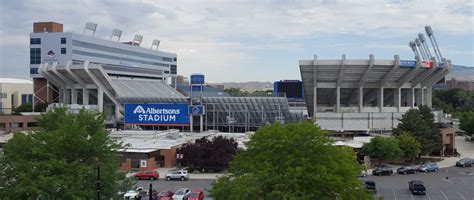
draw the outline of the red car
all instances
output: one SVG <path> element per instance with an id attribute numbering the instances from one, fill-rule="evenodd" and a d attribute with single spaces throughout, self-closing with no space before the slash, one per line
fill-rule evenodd
<path id="1" fill-rule="evenodd" d="M 157 196 L 157 199 L 160 200 L 172 200 L 172 195 L 173 197 L 174 193 L 170 191 L 160 191 Z"/>
<path id="2" fill-rule="evenodd" d="M 189 198 L 187 199 L 190 200 L 204 200 L 204 192 L 201 190 L 193 190 Z"/>
<path id="3" fill-rule="evenodd" d="M 135 178 L 139 180 L 141 179 L 156 180 L 159 178 L 159 174 L 157 172 L 151 171 L 147 171 L 143 172 L 139 172 L 135 174 L 134 175 Z"/>

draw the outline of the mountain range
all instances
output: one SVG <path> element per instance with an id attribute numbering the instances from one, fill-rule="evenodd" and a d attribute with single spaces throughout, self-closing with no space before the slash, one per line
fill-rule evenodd
<path id="1" fill-rule="evenodd" d="M 242 90 L 251 92 L 257 90 L 269 90 L 267 89 L 273 90 L 273 83 L 269 81 L 265 82 L 251 81 L 253 82 L 229 82 L 215 83 L 211 83 L 209 84 L 216 85 L 223 85 L 225 89 L 232 88 L 239 88 Z M 453 71 L 446 76 L 446 80 L 451 80 L 449 79 L 454 78 L 458 80 L 469 80 L 473 81 L 474 79 L 474 67 L 470 67 L 458 65 L 454 65 L 453 67 L 454 67 Z"/>

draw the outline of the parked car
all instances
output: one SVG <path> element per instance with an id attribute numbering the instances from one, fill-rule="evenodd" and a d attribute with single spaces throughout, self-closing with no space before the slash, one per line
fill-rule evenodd
<path id="1" fill-rule="evenodd" d="M 171 200 L 173 195 L 175 194 L 171 191 L 160 191 L 157 195 L 157 199 L 160 200 Z"/>
<path id="2" fill-rule="evenodd" d="M 124 194 L 123 199 L 126 200 L 133 200 L 137 197 L 138 197 L 139 194 L 138 191 L 134 190 L 129 190 Z"/>
<path id="3" fill-rule="evenodd" d="M 204 191 L 200 190 L 193 190 L 189 198 L 187 199 L 190 200 L 204 200 Z"/>
<path id="4" fill-rule="evenodd" d="M 439 170 L 439 166 L 435 163 L 426 163 L 419 166 L 418 171 L 425 172 L 437 172 Z"/>
<path id="5" fill-rule="evenodd" d="M 177 190 L 172 197 L 173 200 L 187 200 L 191 194 L 191 193 L 190 189 L 186 188 L 181 188 Z"/>
<path id="6" fill-rule="evenodd" d="M 180 171 L 172 171 L 166 174 L 166 180 L 173 180 L 173 179 L 178 180 L 185 181 L 183 180 L 188 180 L 189 178 L 189 173 L 188 175 L 187 171 L 183 170 L 178 170 Z"/>
<path id="7" fill-rule="evenodd" d="M 393 171 L 392 167 L 388 166 L 380 166 L 378 167 L 372 171 L 372 174 L 377 176 L 380 175 L 390 175 L 394 172 Z"/>
<path id="8" fill-rule="evenodd" d="M 158 173 L 154 171 L 146 171 L 144 172 L 139 172 L 135 174 L 134 175 L 135 178 L 139 180 L 143 179 L 152 180 L 157 180 L 159 177 L 159 173 Z"/>
<path id="9" fill-rule="evenodd" d="M 474 165 L 474 159 L 470 158 L 464 158 L 456 162 L 456 166 L 463 167 L 470 167 Z"/>
<path id="10" fill-rule="evenodd" d="M 372 192 L 376 193 L 376 185 L 375 181 L 369 180 L 365 181 L 364 180 L 364 184 L 366 188 L 369 192 Z"/>
<path id="11" fill-rule="evenodd" d="M 412 194 L 418 194 L 425 195 L 426 193 L 426 189 L 422 181 L 417 180 L 413 180 L 407 183 L 409 183 L 409 189 Z"/>
<path id="12" fill-rule="evenodd" d="M 417 168 L 416 166 L 403 166 L 397 169 L 397 171 L 398 174 L 412 174 L 416 173 L 418 169 Z"/>

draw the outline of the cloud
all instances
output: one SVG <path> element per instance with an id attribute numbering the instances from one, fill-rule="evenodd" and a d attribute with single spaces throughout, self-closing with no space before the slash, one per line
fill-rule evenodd
<path id="1" fill-rule="evenodd" d="M 134 1 L 116 0 L 78 0 L 65 2 L 58 0 L 25 0 L 23 1 L 4 1 L 0 2 L 1 22 L 1 63 L 4 73 L 10 76 L 20 76 L 9 72 L 11 66 L 28 68 L 28 54 L 21 57 L 11 55 L 13 51 L 27 48 L 27 38 L 35 21 L 56 21 L 64 24 L 66 31 L 81 32 L 85 22 L 91 21 L 99 24 L 96 37 L 109 38 L 112 29 L 117 28 L 124 30 L 122 41 L 132 40 L 134 34 L 144 35 L 143 46 L 149 46 L 153 39 L 160 39 L 162 43 L 160 49 L 178 52 L 180 73 L 188 74 L 198 71 L 215 75 L 214 80 L 228 79 L 234 81 L 261 78 L 256 76 L 237 77 L 225 75 L 226 70 L 248 71 L 260 69 L 261 60 L 278 59 L 289 64 L 285 56 L 271 57 L 276 52 L 286 52 L 291 53 L 307 51 L 315 42 L 310 40 L 315 37 L 323 35 L 327 38 L 335 37 L 342 40 L 333 43 L 349 45 L 341 46 L 341 51 L 346 48 L 384 50 L 388 52 L 410 51 L 405 43 L 423 29 L 426 24 L 432 25 L 436 34 L 454 37 L 465 37 L 474 35 L 473 0 L 419 0 L 415 1 L 401 0 L 349 0 L 345 1 L 327 0 L 303 0 L 299 1 L 287 0 L 262 1 L 246 0 L 159 0 L 138 0 Z M 458 57 L 464 64 L 473 65 L 468 53 Z M 457 47 L 458 52 L 472 51 L 472 45 L 465 44 Z M 377 42 L 352 41 L 358 37 L 370 38 L 375 41 L 392 40 L 389 42 Z M 317 46 L 335 48 L 339 46 L 325 43 Z M 279 77 L 261 77 L 267 80 L 275 80 Z M 14 57 L 19 60 L 5 59 Z M 289 66 L 296 70 L 298 66 Z M 4 50 L 8 44 L 9 51 Z"/>

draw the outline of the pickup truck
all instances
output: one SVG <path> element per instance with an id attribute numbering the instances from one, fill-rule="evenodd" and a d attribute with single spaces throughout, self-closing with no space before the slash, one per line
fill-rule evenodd
<path id="1" fill-rule="evenodd" d="M 409 189 L 412 194 L 416 194 L 425 195 L 426 193 L 426 189 L 422 181 L 417 180 L 413 180 L 407 183 L 409 183 Z"/>

